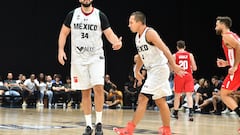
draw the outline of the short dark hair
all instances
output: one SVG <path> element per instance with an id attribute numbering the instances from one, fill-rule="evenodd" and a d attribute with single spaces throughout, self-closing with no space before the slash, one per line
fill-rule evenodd
<path id="1" fill-rule="evenodd" d="M 143 23 L 141 24 L 146 24 L 146 17 L 144 13 L 140 11 L 136 11 L 134 12 L 130 15 L 135 17 L 135 21 L 138 22 L 139 21 Z"/>
<path id="2" fill-rule="evenodd" d="M 176 43 L 178 48 L 181 49 L 185 48 L 186 47 L 185 43 L 186 42 L 182 40 L 178 40 Z"/>
<path id="3" fill-rule="evenodd" d="M 219 77 L 217 75 L 215 75 L 211 77 L 213 78 L 211 79 L 219 80 Z"/>
<path id="4" fill-rule="evenodd" d="M 218 22 L 225 24 L 226 26 L 226 27 L 230 28 L 232 25 L 232 19 L 230 17 L 226 16 L 218 16 L 216 19 L 216 21 L 220 21 Z"/>

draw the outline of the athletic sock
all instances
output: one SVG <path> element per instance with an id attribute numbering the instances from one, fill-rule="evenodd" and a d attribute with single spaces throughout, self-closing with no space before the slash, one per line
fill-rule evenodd
<path id="1" fill-rule="evenodd" d="M 97 112 L 96 110 L 96 125 L 98 123 L 102 123 L 102 112 Z"/>
<path id="2" fill-rule="evenodd" d="M 90 113 L 89 115 L 85 115 L 86 125 L 86 126 L 90 126 L 92 129 L 92 117 Z"/>

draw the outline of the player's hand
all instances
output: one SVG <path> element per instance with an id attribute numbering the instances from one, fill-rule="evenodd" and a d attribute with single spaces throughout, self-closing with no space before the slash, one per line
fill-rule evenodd
<path id="1" fill-rule="evenodd" d="M 217 58 L 217 59 L 216 63 L 217 61 L 217 66 L 220 67 L 224 67 L 228 66 L 227 61 L 226 61 L 222 59 Z"/>
<path id="2" fill-rule="evenodd" d="M 67 59 L 66 55 L 64 51 L 59 51 L 58 54 L 58 60 L 61 65 L 64 65 L 65 64 L 65 60 L 67 60 Z"/>
<path id="3" fill-rule="evenodd" d="M 234 73 L 237 69 L 238 68 L 234 66 L 230 68 L 229 67 L 228 74 L 233 75 Z"/>
<path id="4" fill-rule="evenodd" d="M 138 80 L 138 84 L 136 85 L 141 86 L 142 85 L 142 81 L 144 78 L 144 76 L 139 72 L 137 72 L 136 75 L 136 79 Z"/>
<path id="5" fill-rule="evenodd" d="M 183 68 L 178 65 L 175 65 L 174 67 L 173 65 L 173 69 L 174 73 L 175 73 L 181 77 L 182 77 L 186 74 L 188 73 L 183 69 Z"/>
<path id="6" fill-rule="evenodd" d="M 112 45 L 113 50 L 119 50 L 122 46 L 122 37 L 120 37 L 117 42 Z"/>

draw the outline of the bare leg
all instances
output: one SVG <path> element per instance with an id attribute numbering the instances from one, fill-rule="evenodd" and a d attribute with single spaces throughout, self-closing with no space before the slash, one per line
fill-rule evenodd
<path id="1" fill-rule="evenodd" d="M 80 91 L 82 92 L 82 105 L 84 113 L 84 115 L 88 115 L 91 114 L 92 103 L 91 100 L 91 89 L 87 89 L 89 90 L 84 90 Z"/>
<path id="2" fill-rule="evenodd" d="M 199 106 L 197 105 L 199 105 L 199 101 L 200 101 L 202 95 L 200 93 L 196 93 L 195 101 L 195 105 Z"/>
<path id="3" fill-rule="evenodd" d="M 156 105 L 159 107 L 160 111 L 160 115 L 162 120 L 163 126 L 170 126 L 170 110 L 167 103 L 165 98 L 162 98 L 155 100 Z"/>
<path id="4" fill-rule="evenodd" d="M 93 87 L 94 91 L 94 96 L 95 110 L 97 112 L 102 112 L 103 111 L 104 97 L 104 92 L 103 85 L 97 85 Z"/>
<path id="5" fill-rule="evenodd" d="M 218 96 L 216 95 L 214 95 L 212 100 L 213 106 L 213 111 L 217 111 L 217 106 Z"/>
<path id="6" fill-rule="evenodd" d="M 206 100 L 198 107 L 203 108 L 212 102 L 210 100 Z"/>
<path id="7" fill-rule="evenodd" d="M 229 95 L 233 92 L 232 91 L 224 89 L 221 89 L 221 93 L 220 91 L 222 101 L 224 102 L 226 106 L 230 108 L 232 110 L 236 109 L 238 107 L 238 103 L 237 105 L 236 101 Z"/>
<path id="8" fill-rule="evenodd" d="M 145 113 L 147 104 L 149 99 L 144 95 L 143 94 L 139 94 L 138 101 L 138 105 L 133 117 L 132 122 L 136 125 L 138 124 L 143 117 Z"/>
<path id="9" fill-rule="evenodd" d="M 192 92 L 188 92 L 186 93 L 187 99 L 188 108 L 193 108 L 193 103 Z"/>
<path id="10" fill-rule="evenodd" d="M 174 110 L 178 110 L 179 109 L 180 101 L 181 93 L 175 93 L 174 98 Z"/>

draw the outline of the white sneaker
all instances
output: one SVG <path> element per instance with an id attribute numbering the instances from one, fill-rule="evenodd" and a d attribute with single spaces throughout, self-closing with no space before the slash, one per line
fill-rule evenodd
<path id="1" fill-rule="evenodd" d="M 25 102 L 23 102 L 22 106 L 23 108 L 27 107 L 27 103 Z"/>
<path id="2" fill-rule="evenodd" d="M 234 111 L 232 111 L 228 114 L 232 115 L 236 115 L 236 112 Z"/>
<path id="3" fill-rule="evenodd" d="M 41 103 L 40 102 L 39 107 L 44 107 L 44 105 L 45 104 Z"/>
<path id="4" fill-rule="evenodd" d="M 226 114 L 230 113 L 229 109 L 228 108 L 226 109 L 220 113 L 225 114 Z"/>
<path id="5" fill-rule="evenodd" d="M 198 108 L 194 111 L 198 112 L 201 112 L 201 108 Z"/>
<path id="6" fill-rule="evenodd" d="M 187 102 L 186 104 L 185 102 L 182 106 L 186 108 L 188 108 Z"/>

